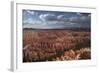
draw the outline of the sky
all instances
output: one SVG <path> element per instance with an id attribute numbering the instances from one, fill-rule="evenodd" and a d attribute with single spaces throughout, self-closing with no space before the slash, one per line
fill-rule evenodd
<path id="1" fill-rule="evenodd" d="M 73 12 L 66 12 L 52 11 L 46 11 L 32 10 L 25 10 L 25 8 L 22 12 L 22 20 L 23 28 L 35 28 L 39 29 L 37 28 L 44 29 L 56 29 L 71 28 L 90 28 L 91 22 L 91 13 L 87 13 Z"/>

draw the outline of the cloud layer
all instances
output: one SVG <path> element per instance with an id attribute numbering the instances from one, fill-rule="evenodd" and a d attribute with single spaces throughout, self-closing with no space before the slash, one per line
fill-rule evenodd
<path id="1" fill-rule="evenodd" d="M 23 23 L 24 27 L 35 28 L 67 28 L 71 27 L 69 28 L 74 27 L 72 28 L 77 27 L 90 28 L 91 18 L 91 14 L 90 13 L 86 13 L 72 12 L 74 13 L 70 12 L 62 12 L 48 11 L 41 11 L 27 10 L 23 10 Z"/>

